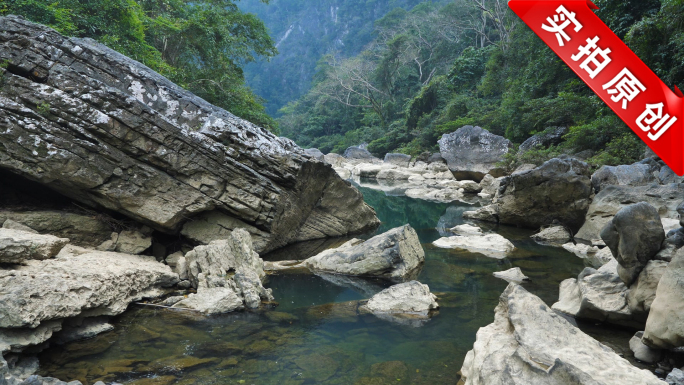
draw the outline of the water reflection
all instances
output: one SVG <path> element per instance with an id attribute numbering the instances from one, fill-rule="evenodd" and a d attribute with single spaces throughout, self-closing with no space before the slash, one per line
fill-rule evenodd
<path id="1" fill-rule="evenodd" d="M 382 281 L 307 274 L 270 276 L 266 285 L 272 289 L 279 304 L 278 308 L 208 317 L 192 313 L 134 307 L 114 321 L 116 330 L 90 340 L 53 347 L 41 354 L 41 374 L 80 380 L 87 385 L 99 380 L 107 382 L 117 381 L 128 384 L 388 384 L 453 384 L 466 352 L 472 347 L 477 329 L 493 321 L 495 306 L 507 283 L 492 276 L 493 272 L 519 266 L 532 280 L 524 286 L 550 304 L 557 300 L 559 281 L 578 274 L 583 267 L 580 259 L 562 249 L 540 246 L 529 240 L 530 231 L 507 227 L 491 227 L 512 241 L 518 249 L 508 258 L 499 261 L 479 254 L 433 247 L 430 243 L 445 234 L 446 229 L 463 223 L 461 213 L 474 207 L 464 203 L 435 203 L 398 196 L 387 196 L 384 192 L 362 188 L 366 201 L 375 208 L 383 223 L 378 233 L 409 223 L 416 229 L 426 252 L 426 261 L 418 278 L 439 296 L 440 313 L 419 328 L 390 322 L 358 311 L 359 302 L 391 284 Z M 313 241 L 266 255 L 265 260 L 302 259 L 342 243 L 347 239 Z"/>

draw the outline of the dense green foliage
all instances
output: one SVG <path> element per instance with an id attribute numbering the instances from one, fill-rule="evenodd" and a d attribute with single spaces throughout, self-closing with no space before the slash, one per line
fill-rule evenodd
<path id="1" fill-rule="evenodd" d="M 309 90 L 319 59 L 333 50 L 343 57 L 356 56 L 373 39 L 374 25 L 375 21 L 394 9 L 410 9 L 424 0 L 271 0 L 267 5 L 260 0 L 241 0 L 239 6 L 243 11 L 255 14 L 264 21 L 277 45 L 280 54 L 271 61 L 261 61 L 249 64 L 245 68 L 247 83 L 255 92 L 266 100 L 267 112 L 273 116 L 278 110 L 289 102 L 297 99 Z M 451 0 L 434 0 L 445 3 Z"/>
<path id="2" fill-rule="evenodd" d="M 581 82 L 561 60 L 503 4 L 495 0 L 459 0 L 446 6 L 425 3 L 408 12 L 401 10 L 390 13 L 376 23 L 375 39 L 357 56 L 346 60 L 332 55 L 321 62 L 314 86 L 306 95 L 282 109 L 281 131 L 305 147 L 318 147 L 324 152 L 341 152 L 348 146 L 368 142 L 370 151 L 380 156 L 387 152 L 402 152 L 414 155 L 436 150 L 439 137 L 467 124 L 478 125 L 518 143 L 551 126 L 566 126 L 570 129 L 561 145 L 515 157 L 516 162 L 539 162 L 561 153 L 590 150 L 590 162 L 596 165 L 632 162 L 641 158 L 645 146 L 613 112 Z M 684 0 L 599 0 L 595 2 L 601 9 L 597 13 L 667 84 L 684 86 Z"/>
<path id="3" fill-rule="evenodd" d="M 202 0 L 198 1 L 168 0 L 0 0 L 0 13 L 21 15 L 30 20 L 53 27 L 59 32 L 69 36 L 90 37 L 118 51 L 143 63 L 212 103 L 226 109 L 235 114 L 272 130 L 276 129 L 275 121 L 266 114 L 260 100 L 245 84 L 242 67 L 260 56 L 273 57 L 277 52 L 262 22 L 256 16 L 241 12 L 232 0 Z"/>

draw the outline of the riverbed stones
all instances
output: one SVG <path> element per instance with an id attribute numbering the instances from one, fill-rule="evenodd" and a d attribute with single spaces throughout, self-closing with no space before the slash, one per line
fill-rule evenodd
<path id="1" fill-rule="evenodd" d="M 411 281 L 391 286 L 372 296 L 364 307 L 373 313 L 406 314 L 423 316 L 427 316 L 430 311 L 438 309 L 437 297 L 431 293 L 428 286 L 417 281 Z"/>
<path id="2" fill-rule="evenodd" d="M 500 223 L 532 228 L 536 228 L 558 222 L 574 231 L 581 227 L 590 204 L 592 191 L 589 166 L 585 163 L 574 158 L 562 157 L 552 159 L 532 170 L 514 174 L 505 178 L 501 183 L 497 202 L 498 208 L 498 218 Z"/>
<path id="3" fill-rule="evenodd" d="M 20 266 L 12 270 L 0 270 L 0 287 L 6 288 L 0 295 L 0 328 L 38 327 L 44 321 L 77 316 L 84 312 L 90 315 L 117 315 L 124 311 L 130 303 L 141 299 L 159 296 L 164 292 L 165 288 L 170 287 L 179 281 L 177 274 L 173 273 L 169 267 L 156 261 L 152 258 L 119 253 L 94 251 L 67 245 L 56 258 L 42 261 L 26 261 L 26 266 Z"/>
<path id="4" fill-rule="evenodd" d="M 0 168 L 35 181 L 87 206 L 112 210 L 161 231 L 175 234 L 187 219 L 214 210 L 251 224 L 270 234 L 267 251 L 300 241 L 367 231 L 379 225 L 374 211 L 364 203 L 361 193 L 338 177 L 332 168 L 307 156 L 291 140 L 279 137 L 199 98 L 139 63 L 92 40 L 63 37 L 53 30 L 14 16 L 0 17 L 0 60 L 9 63 L 3 70 L 3 86 L 0 95 L 0 119 L 7 131 L 0 139 Z M 35 105 L 50 107 L 39 113 Z"/>
<path id="5" fill-rule="evenodd" d="M 461 371 L 465 379 L 465 385 L 485 385 L 500 384 L 515 385 L 624 384 L 663 385 L 663 382 L 649 371 L 636 368 L 609 348 L 587 335 L 550 309 L 543 301 L 516 284 L 510 284 L 501 296 L 495 311 L 495 319 L 493 323 L 479 330 L 472 350 L 467 354 Z"/>
<path id="6" fill-rule="evenodd" d="M 629 289 L 622 281 L 617 273 L 617 262 L 614 260 L 598 269 L 586 268 L 579 274 L 578 279 L 567 279 L 560 283 L 559 301 L 554 304 L 551 308 L 575 317 L 600 321 L 630 327 L 643 327 L 643 320 L 634 316 L 629 307 L 627 300 Z"/>
<path id="7" fill-rule="evenodd" d="M 449 237 L 443 237 L 433 242 L 434 246 L 442 248 L 452 248 L 468 250 L 469 252 L 479 253 L 492 258 L 501 259 L 505 258 L 515 250 L 515 246 L 503 236 L 493 233 L 488 234 L 476 234 L 460 235 Z"/>
<path id="8" fill-rule="evenodd" d="M 491 174 L 495 177 L 504 176 L 504 171 L 497 165 L 513 146 L 509 140 L 494 134 L 480 127 L 467 125 L 460 128 L 452 133 L 444 134 L 439 141 L 440 153 L 447 162 L 449 168 L 457 179 L 481 181 L 486 174 Z"/>
<path id="9" fill-rule="evenodd" d="M 0 263 L 11 264 L 23 263 L 29 260 L 42 260 L 52 258 L 69 242 L 69 239 L 56 237 L 51 235 L 42 235 L 27 231 L 4 228 L 0 228 Z"/>
<path id="10" fill-rule="evenodd" d="M 613 219 L 601 232 L 601 237 L 609 248 L 619 264 L 618 273 L 627 286 L 632 284 L 646 264 L 659 252 L 665 236 L 661 220 L 657 210 L 646 202 L 641 202 L 627 206 L 618 211 Z"/>
<path id="11" fill-rule="evenodd" d="M 684 249 L 680 249 L 667 267 L 658 284 L 655 298 L 651 305 L 643 337 L 644 343 L 652 347 L 670 349 L 684 346 L 684 301 L 680 300 L 684 297 Z"/>
<path id="12" fill-rule="evenodd" d="M 333 273 L 345 275 L 370 276 L 388 279 L 396 281 L 405 281 L 416 273 L 417 268 L 423 264 L 425 255 L 415 230 L 409 224 L 388 231 L 363 242 L 352 240 L 337 248 L 327 250 L 306 260 L 304 264 L 311 270 L 315 272 Z"/>
<path id="13" fill-rule="evenodd" d="M 262 300 L 267 301 L 273 300 L 271 290 L 263 287 L 261 280 L 265 275 L 263 261 L 254 250 L 249 233 L 243 229 L 236 229 L 224 240 L 214 241 L 205 246 L 198 246 L 185 255 L 189 280 L 198 289 L 198 293 L 186 301 L 182 301 L 175 306 L 193 308 L 211 314 L 215 314 L 235 310 L 235 297 L 239 300 L 240 304 L 250 308 L 258 308 Z M 232 290 L 234 295 L 229 295 L 225 290 Z"/>

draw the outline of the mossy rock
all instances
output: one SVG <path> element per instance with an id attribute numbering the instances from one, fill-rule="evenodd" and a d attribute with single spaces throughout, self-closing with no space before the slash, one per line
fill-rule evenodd
<path id="1" fill-rule="evenodd" d="M 300 318 L 292 314 L 284 312 L 269 311 L 264 314 L 271 322 L 286 323 L 291 323 L 296 321 Z"/>
<path id="2" fill-rule="evenodd" d="M 221 362 L 221 359 L 216 357 L 210 358 L 201 358 L 190 356 L 181 356 L 179 357 L 173 357 L 160 359 L 152 362 L 149 366 L 137 369 L 141 371 L 158 372 L 180 372 L 192 370 L 204 366 L 211 365 L 215 365 Z"/>
<path id="3" fill-rule="evenodd" d="M 406 379 L 408 374 L 409 370 L 406 364 L 402 361 L 388 361 L 386 362 L 378 363 L 371 365 L 371 376 L 383 377 L 391 379 Z"/>
<path id="4" fill-rule="evenodd" d="M 163 376 L 148 378 L 144 378 L 140 379 L 127 383 L 129 385 L 170 385 L 175 383 L 177 379 L 175 376 L 167 375 Z"/>
<path id="5" fill-rule="evenodd" d="M 312 379 L 320 382 L 328 379 L 336 373 L 339 367 L 338 361 L 326 355 L 314 354 L 298 357 L 294 361 L 299 368 L 303 370 L 302 376 L 306 379 Z"/>

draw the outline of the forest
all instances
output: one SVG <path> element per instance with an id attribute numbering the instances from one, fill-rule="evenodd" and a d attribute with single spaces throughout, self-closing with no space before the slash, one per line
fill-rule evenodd
<path id="1" fill-rule="evenodd" d="M 243 69 L 246 64 L 260 58 L 269 58 L 277 55 L 277 50 L 263 22 L 253 14 L 242 12 L 232 0 L 201 0 L 197 1 L 169 0 L 0 0 L 0 15 L 20 15 L 31 21 L 46 25 L 65 35 L 92 38 L 121 53 L 137 60 L 208 101 L 254 123 L 271 130 L 277 130 L 277 122 L 265 112 L 262 98 L 258 97 L 245 83 Z"/>
<path id="2" fill-rule="evenodd" d="M 232 113 L 296 141 L 302 147 L 315 147 L 324 152 L 342 152 L 349 146 L 367 143 L 370 151 L 379 157 L 391 151 L 415 155 L 436 151 L 438 138 L 465 125 L 477 125 L 519 144 L 532 135 L 557 127 L 568 128 L 562 143 L 509 158 L 513 162 L 537 163 L 562 153 L 585 152 L 591 165 L 628 163 L 641 158 L 645 146 L 610 109 L 593 94 L 508 8 L 504 0 L 468 0 L 438 1 L 396 0 L 352 1 L 226 0 L 58 0 L 0 0 L 0 15 L 16 14 L 49 26 L 66 35 L 92 38 L 141 62 L 185 88 Z M 684 0 L 597 0 L 598 15 L 669 85 L 684 87 Z"/>
<path id="3" fill-rule="evenodd" d="M 591 165 L 631 163 L 642 158 L 645 146 L 613 112 L 525 25 L 508 8 L 505 2 L 496 0 L 457 0 L 444 5 L 424 2 L 409 11 L 397 8 L 375 22 L 374 38 L 357 56 L 345 57 L 337 52 L 330 52 L 320 60 L 312 87 L 304 96 L 282 108 L 278 120 L 281 132 L 305 147 L 316 147 L 325 152 L 342 152 L 349 146 L 367 143 L 369 151 L 380 157 L 389 152 L 398 152 L 413 155 L 436 151 L 438 138 L 465 125 L 477 125 L 519 144 L 532 135 L 556 127 L 569 128 L 562 143 L 516 156 L 511 152 L 510 162 L 537 163 L 563 153 L 585 152 Z M 670 86 L 684 86 L 684 0 L 599 0 L 597 14 Z"/>

